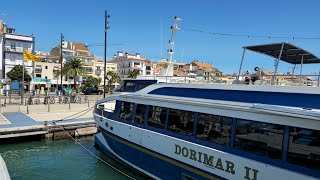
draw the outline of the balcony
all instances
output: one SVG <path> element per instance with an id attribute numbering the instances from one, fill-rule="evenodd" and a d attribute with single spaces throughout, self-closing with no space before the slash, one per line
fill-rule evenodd
<path id="1" fill-rule="evenodd" d="M 86 61 L 88 62 L 83 62 L 83 65 L 86 66 L 92 66 L 93 64 L 92 60 L 91 62 L 89 61 L 90 62 Z"/>
<path id="2" fill-rule="evenodd" d="M 8 52 L 23 53 L 23 50 L 25 50 L 21 47 L 17 47 L 13 48 L 9 46 L 5 46 L 5 51 Z"/>
<path id="3" fill-rule="evenodd" d="M 5 64 L 8 65 L 14 65 L 12 66 L 17 65 L 22 65 L 23 64 L 23 60 L 15 60 L 5 59 Z M 24 65 L 27 66 L 32 66 L 32 64 L 33 66 L 32 61 L 24 61 Z"/>

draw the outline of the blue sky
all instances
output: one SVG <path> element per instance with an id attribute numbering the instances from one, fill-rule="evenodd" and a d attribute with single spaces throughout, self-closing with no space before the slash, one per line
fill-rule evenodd
<path id="1" fill-rule="evenodd" d="M 108 60 L 118 51 L 124 50 L 131 53 L 138 53 L 154 61 L 165 55 L 170 34 L 169 28 L 173 23 L 173 17 L 177 16 L 181 18 L 180 26 L 182 27 L 213 32 L 254 35 L 289 36 L 320 37 L 319 12 L 320 1 L 316 0 L 301 1 L 295 0 L 267 0 L 263 1 L 251 0 L 232 1 L 228 0 L 163 0 L 159 1 L 135 0 L 110 0 L 106 1 L 98 0 L 85 1 L 81 0 L 56 0 L 52 1 L 34 0 L 23 1 L 13 0 L 0 0 L 0 16 L 5 20 L 9 27 L 15 28 L 17 34 L 31 35 L 33 33 L 36 38 L 36 49 L 48 52 L 53 47 L 60 43 L 60 32 L 64 34 L 66 41 L 74 41 L 91 44 L 96 43 L 104 44 L 104 10 L 108 10 L 110 16 L 110 28 L 108 32 L 108 43 L 117 45 L 109 46 L 107 50 Z M 218 36 L 213 36 L 206 34 L 182 30 L 177 32 L 175 50 L 175 60 L 189 62 L 195 59 L 210 63 L 226 73 L 238 72 L 243 46 L 288 41 L 308 50 L 314 54 L 320 57 L 320 40 L 305 40 L 253 38 Z M 256 65 L 268 71 L 274 71 L 273 59 L 254 53 L 247 52 L 243 70 L 252 70 Z M 103 46 L 89 46 L 90 50 L 95 56 L 103 57 Z M 305 65 L 303 73 L 314 73 L 320 70 L 320 65 Z M 279 70 L 285 72 L 292 66 L 281 61 Z M 162 20 L 162 53 L 161 48 L 161 18 Z"/>

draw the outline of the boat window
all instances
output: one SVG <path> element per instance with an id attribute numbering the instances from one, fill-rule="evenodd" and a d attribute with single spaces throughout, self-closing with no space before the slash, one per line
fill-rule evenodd
<path id="1" fill-rule="evenodd" d="M 165 127 L 166 115 L 167 109 L 162 107 L 152 106 L 149 107 L 148 120 L 148 126 L 164 129 Z"/>
<path id="2" fill-rule="evenodd" d="M 129 102 L 121 102 L 120 118 L 121 119 L 131 121 L 132 118 L 133 104 Z"/>
<path id="3" fill-rule="evenodd" d="M 135 119 L 134 117 L 134 122 L 141 124 L 143 124 L 144 120 L 144 116 L 146 111 L 146 106 L 141 104 L 137 104 L 136 108 Z"/>
<path id="4" fill-rule="evenodd" d="M 256 154 L 272 158 L 273 159 L 281 159 L 282 155 L 283 133 L 284 127 L 281 125 L 245 120 L 238 119 L 237 124 L 236 131 L 235 140 L 234 144 L 235 148 L 247 151 Z"/>
<path id="5" fill-rule="evenodd" d="M 201 139 L 207 141 L 213 142 L 218 144 L 223 145 L 229 146 L 230 138 L 231 134 L 232 118 L 228 117 L 224 117 L 208 114 L 199 113 L 198 120 L 196 138 Z"/>
<path id="6" fill-rule="evenodd" d="M 133 82 L 126 82 L 124 88 L 124 90 L 129 92 L 134 91 L 135 91 L 135 83 Z"/>
<path id="7" fill-rule="evenodd" d="M 184 135 L 191 136 L 193 135 L 193 129 L 194 125 L 195 113 L 194 112 L 179 110 L 175 109 L 171 109 L 169 110 L 168 125 L 168 130 L 179 133 Z"/>
<path id="8" fill-rule="evenodd" d="M 141 82 L 139 83 L 137 83 L 137 90 L 136 88 L 137 91 L 142 89 L 150 85 L 151 85 L 151 83 Z"/>
<path id="9" fill-rule="evenodd" d="M 105 103 L 103 103 L 104 107 L 104 111 L 113 113 L 115 109 L 116 102 L 114 99 L 113 101 L 109 101 Z"/>
<path id="10" fill-rule="evenodd" d="M 320 168 L 320 131 L 318 130 L 307 129 L 294 127 L 290 127 L 289 145 L 287 159 L 288 162 L 298 165 L 303 166 L 310 168 L 319 170 Z"/>

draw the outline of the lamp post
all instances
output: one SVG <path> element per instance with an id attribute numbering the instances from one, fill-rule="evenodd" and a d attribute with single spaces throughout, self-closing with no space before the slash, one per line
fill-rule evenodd
<path id="1" fill-rule="evenodd" d="M 61 37 L 60 41 L 61 39 L 60 44 L 60 61 L 61 69 L 60 74 L 61 78 L 60 76 L 61 80 L 60 84 L 61 83 L 60 85 L 61 89 L 62 90 L 63 81 L 62 83 L 63 79 L 63 74 L 62 76 L 63 68 L 63 51 L 62 51 L 64 43 L 64 37 L 62 33 L 61 32 Z"/>
<path id="2" fill-rule="evenodd" d="M 106 9 L 105 11 L 105 23 L 104 38 L 104 78 L 103 76 L 104 82 L 104 89 L 103 93 L 104 93 L 103 97 L 105 98 L 106 86 L 106 60 L 107 46 L 106 48 L 107 44 L 107 30 L 109 29 L 109 25 L 108 27 L 110 15 L 109 16 Z"/>

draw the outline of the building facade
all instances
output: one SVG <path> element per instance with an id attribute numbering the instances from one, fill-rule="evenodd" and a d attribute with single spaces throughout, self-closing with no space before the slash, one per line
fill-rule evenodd
<path id="1" fill-rule="evenodd" d="M 93 76 L 94 74 L 94 67 L 95 57 L 92 55 L 91 55 L 89 50 L 85 44 L 76 42 L 64 42 L 62 47 L 63 59 L 63 63 L 69 62 L 70 60 L 74 58 L 81 59 L 82 63 L 83 62 L 85 70 L 86 70 L 87 76 Z M 60 56 L 60 46 L 57 46 L 50 51 L 50 55 L 55 56 Z"/>
<path id="2" fill-rule="evenodd" d="M 4 34 L 3 37 L 3 46 L 2 48 L 4 49 L 2 57 L 3 60 L 1 70 L 2 68 L 2 77 L 6 78 L 6 73 L 10 71 L 15 65 L 22 65 L 24 61 L 24 63 L 24 65 L 28 73 L 32 76 L 33 70 L 33 61 L 25 61 L 23 59 L 23 54 L 24 50 L 26 50 L 31 53 L 34 51 L 34 37 L 21 35 L 13 34 Z"/>
<path id="3" fill-rule="evenodd" d="M 198 61 L 194 61 L 190 63 L 183 66 L 183 68 L 187 70 L 188 72 L 196 75 L 201 77 L 204 80 L 208 81 L 214 80 L 218 78 L 222 75 L 222 72 L 220 71 L 212 65 L 210 64 Z"/>
<path id="4" fill-rule="evenodd" d="M 96 60 L 94 64 L 94 73 L 93 77 L 100 78 L 101 78 L 101 82 L 100 85 L 104 84 L 103 83 L 104 69 L 104 61 L 98 60 Z M 109 72 L 107 71 L 112 71 L 117 72 L 117 64 L 115 63 L 113 63 L 109 61 L 107 61 L 106 66 L 106 71 Z"/>
<path id="5" fill-rule="evenodd" d="M 123 78 L 128 77 L 130 73 L 134 70 L 138 70 L 139 71 L 139 75 L 154 75 L 154 67 L 152 62 L 146 58 L 145 57 L 141 57 L 139 53 L 134 54 L 130 54 L 122 51 L 123 52 L 118 52 L 117 55 L 116 54 L 111 62 L 117 64 L 117 73 Z"/>

